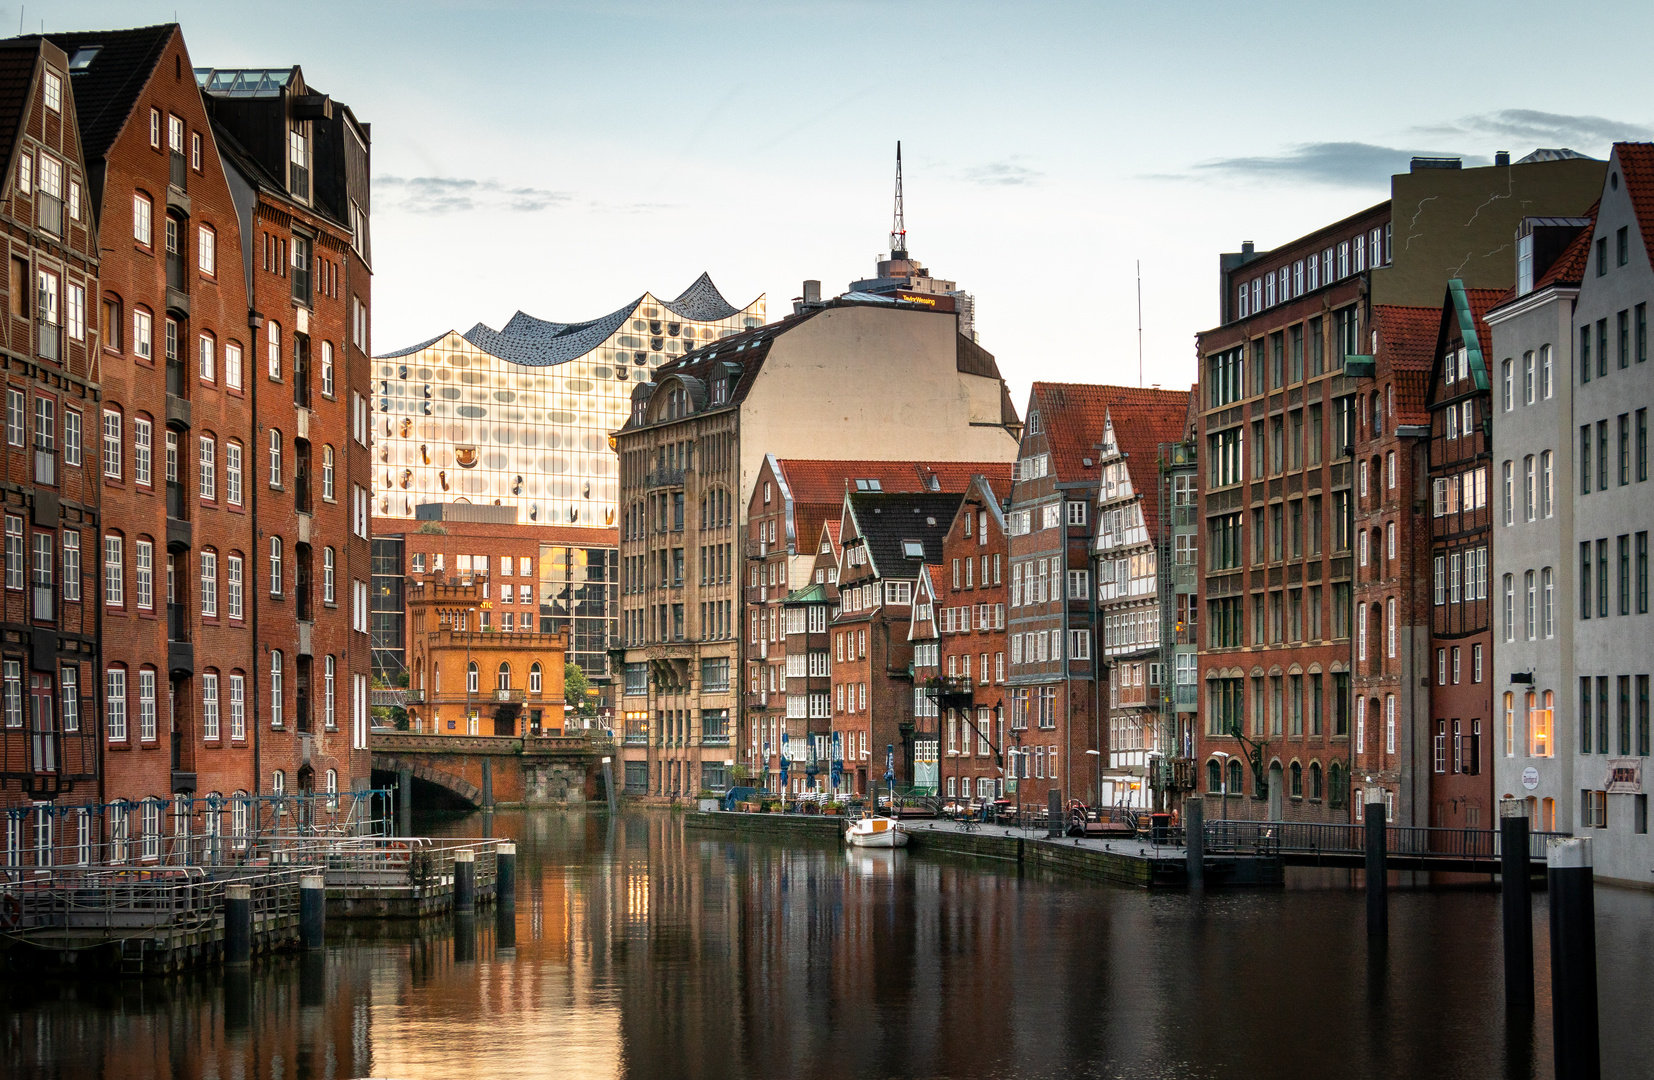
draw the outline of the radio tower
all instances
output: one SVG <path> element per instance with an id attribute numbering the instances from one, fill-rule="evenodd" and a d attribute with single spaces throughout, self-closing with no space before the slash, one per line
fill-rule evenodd
<path id="1" fill-rule="evenodd" d="M 901 161 L 901 145 L 899 140 L 897 144 L 893 223 L 890 238 L 890 260 L 905 260 L 908 256 L 904 218 Z"/>

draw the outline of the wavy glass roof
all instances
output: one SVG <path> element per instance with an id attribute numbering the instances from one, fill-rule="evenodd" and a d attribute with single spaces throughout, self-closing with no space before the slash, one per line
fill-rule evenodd
<path id="1" fill-rule="evenodd" d="M 601 318 L 577 323 L 562 323 L 540 319 L 518 310 L 499 331 L 479 322 L 460 336 L 477 348 L 500 359 L 526 366 L 555 366 L 591 352 L 619 330 L 644 306 L 653 301 L 684 320 L 702 322 L 729 318 L 746 309 L 736 307 L 723 297 L 706 272 L 672 301 L 658 300 L 648 293 Z M 442 340 L 446 332 L 414 346 L 381 354 L 379 358 L 395 358 L 418 352 Z"/>

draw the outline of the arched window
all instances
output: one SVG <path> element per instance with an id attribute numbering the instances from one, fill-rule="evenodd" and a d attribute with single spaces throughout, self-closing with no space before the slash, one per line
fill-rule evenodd
<path id="1" fill-rule="evenodd" d="M 332 341 L 323 340 L 321 354 L 322 393 L 326 396 L 333 397 L 335 392 L 334 347 Z"/>
<path id="2" fill-rule="evenodd" d="M 269 473 L 268 482 L 271 487 L 278 488 L 282 486 L 282 433 L 272 426 L 269 430 Z"/>
<path id="3" fill-rule="evenodd" d="M 329 444 L 324 444 L 322 459 L 322 493 L 324 499 L 332 501 L 335 497 L 335 467 L 334 448 Z"/>
<path id="4" fill-rule="evenodd" d="M 432 670 L 433 693 L 439 693 L 441 689 L 440 665 L 433 663 Z"/>
<path id="5" fill-rule="evenodd" d="M 1295 761 L 1291 765 L 1289 772 L 1290 776 L 1290 793 L 1292 798 L 1300 799 L 1304 796 L 1303 785 L 1303 770 L 1301 764 Z"/>
<path id="6" fill-rule="evenodd" d="M 1309 799 L 1318 801 L 1323 798 L 1322 777 L 1321 768 L 1318 762 L 1312 762 L 1309 769 Z"/>
<path id="7" fill-rule="evenodd" d="M 529 691 L 534 694 L 540 694 L 542 691 L 542 669 L 540 663 L 536 662 L 531 666 L 529 677 Z"/>
<path id="8" fill-rule="evenodd" d="M 281 596 L 283 589 L 283 554 L 282 541 L 279 536 L 271 536 L 270 541 L 270 596 Z"/>
<path id="9" fill-rule="evenodd" d="M 505 662 L 501 662 L 498 667 L 497 672 L 497 690 L 511 690 L 511 671 L 509 663 Z"/>
<path id="10" fill-rule="evenodd" d="M 1222 789 L 1222 774 L 1221 767 L 1217 759 L 1209 759 L 1207 763 L 1207 791 L 1218 794 Z"/>
<path id="11" fill-rule="evenodd" d="M 1342 785 L 1343 773 L 1340 764 L 1335 762 L 1330 765 L 1328 773 L 1328 780 L 1329 792 L 1331 797 L 1329 801 L 1336 805 L 1342 805 Z"/>
<path id="12" fill-rule="evenodd" d="M 1231 758 L 1228 764 L 1228 785 L 1230 792 L 1239 794 L 1243 791 L 1243 782 L 1242 767 L 1239 761 Z"/>
<path id="13" fill-rule="evenodd" d="M 331 768 L 326 771 L 325 786 L 327 797 L 326 807 L 329 812 L 337 812 L 339 801 L 337 797 L 338 789 L 338 774 L 336 769 Z"/>
<path id="14" fill-rule="evenodd" d="M 151 797 L 144 800 L 141 805 L 141 859 L 152 860 L 159 858 L 160 846 L 160 826 L 162 806 L 159 798 Z"/>
<path id="15" fill-rule="evenodd" d="M 467 691 L 471 693 L 476 693 L 479 687 L 478 668 L 476 662 L 469 662 L 467 672 Z"/>
<path id="16" fill-rule="evenodd" d="M 323 573 L 323 584 L 324 602 L 331 604 L 336 602 L 336 555 L 334 547 L 329 546 L 324 548 Z"/>
<path id="17" fill-rule="evenodd" d="M 272 778 L 272 785 L 271 790 L 273 795 L 279 797 L 285 795 L 285 786 L 286 780 L 284 771 L 278 769 L 274 771 Z"/>
<path id="18" fill-rule="evenodd" d="M 153 202 L 149 196 L 141 192 L 135 192 L 133 198 L 133 238 L 137 243 L 147 247 L 153 247 Z"/>
<path id="19" fill-rule="evenodd" d="M 216 358 L 216 338 L 209 332 L 202 332 L 198 337 L 198 376 L 203 381 L 212 383 L 217 381 Z"/>

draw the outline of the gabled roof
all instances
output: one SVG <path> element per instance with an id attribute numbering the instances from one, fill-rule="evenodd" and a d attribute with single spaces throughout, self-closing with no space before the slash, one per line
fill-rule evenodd
<path id="1" fill-rule="evenodd" d="M 792 499 L 795 536 L 800 539 L 817 534 L 821 521 L 836 520 L 847 490 L 855 490 L 858 482 L 877 482 L 879 491 L 890 493 L 946 492 L 954 493 L 966 491 L 975 475 L 986 475 L 1008 493 L 1013 464 L 1006 462 L 872 461 L 782 459 L 776 460 L 777 481 L 787 489 Z"/>
<path id="2" fill-rule="evenodd" d="M 1096 384 L 1035 382 L 1032 387 L 1030 411 L 1038 410 L 1050 450 L 1052 471 L 1060 482 L 1072 482 L 1095 477 L 1100 453 L 1095 447 L 1102 441 L 1108 409 L 1112 406 L 1141 406 L 1146 410 L 1141 416 L 1155 418 L 1157 427 L 1162 416 L 1175 414 L 1177 434 L 1161 441 L 1181 441 L 1181 427 L 1187 412 L 1189 392 L 1134 388 Z M 1092 463 L 1089 467 L 1083 463 L 1088 457 Z M 1149 461 L 1155 460 L 1151 446 Z"/>
<path id="3" fill-rule="evenodd" d="M 964 495 L 957 493 L 918 493 L 896 494 L 851 493 L 845 499 L 845 511 L 853 517 L 857 533 L 867 550 L 872 570 L 880 578 L 916 578 L 923 565 L 941 562 L 943 541 Z M 923 557 L 911 557 L 904 552 L 904 542 L 917 541 L 922 545 Z"/>
<path id="4" fill-rule="evenodd" d="M 1617 158 L 1627 191 L 1637 217 L 1640 232 L 1651 263 L 1654 263 L 1654 142 L 1624 142 L 1615 144 L 1613 153 Z"/>
<path id="5" fill-rule="evenodd" d="M 1428 398 L 1430 377 L 1442 316 L 1441 308 L 1392 305 L 1373 305 L 1373 323 L 1379 339 L 1379 351 L 1376 358 L 1383 367 L 1380 377 L 1387 373 L 1395 387 L 1396 403 L 1396 422 L 1403 424 L 1429 424 Z"/>
<path id="6" fill-rule="evenodd" d="M 1470 376 L 1478 391 L 1491 391 L 1491 373 L 1488 359 L 1491 352 L 1491 333 L 1484 316 L 1505 297 L 1508 289 L 1466 289 L 1460 279 L 1455 278 L 1448 281 L 1432 361 L 1430 379 L 1430 399 L 1435 401 L 1435 387 L 1441 383 L 1441 364 L 1436 361 L 1446 352 L 1448 342 L 1456 336 L 1460 337 L 1466 349 Z"/>
<path id="7" fill-rule="evenodd" d="M 1134 489 L 1140 498 L 1144 520 L 1152 529 L 1159 520 L 1160 479 L 1159 472 L 1159 446 L 1183 441 L 1187 411 L 1188 391 L 1162 391 L 1159 399 L 1147 402 L 1128 400 L 1110 406 L 1108 410 L 1117 444 L 1127 456 Z"/>
<path id="8" fill-rule="evenodd" d="M 132 29 L 48 34 L 44 36 L 73 60 L 78 50 L 98 45 L 98 52 L 85 67 L 70 71 L 84 156 L 88 164 L 104 158 L 130 116 L 139 95 L 143 92 L 159 59 L 179 27 L 174 23 Z"/>

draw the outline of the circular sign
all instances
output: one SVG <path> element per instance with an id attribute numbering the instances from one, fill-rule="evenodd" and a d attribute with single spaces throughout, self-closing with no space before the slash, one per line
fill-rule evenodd
<path id="1" fill-rule="evenodd" d="M 1537 768 L 1529 766 L 1522 772 L 1522 781 L 1524 788 L 1530 791 L 1535 790 L 1539 784 L 1539 774 Z"/>

